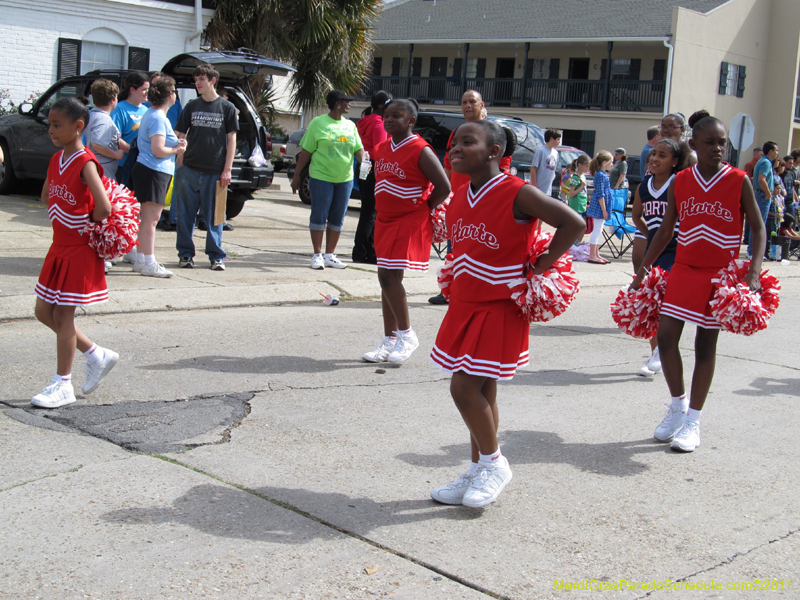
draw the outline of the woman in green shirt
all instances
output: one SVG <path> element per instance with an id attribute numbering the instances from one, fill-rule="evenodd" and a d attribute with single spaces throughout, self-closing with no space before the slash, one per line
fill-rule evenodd
<path id="1" fill-rule="evenodd" d="M 575 172 L 565 185 L 568 187 L 568 205 L 585 218 L 587 203 L 586 183 L 585 174 L 589 169 L 590 159 L 588 155 L 582 154 L 572 162 L 572 168 Z"/>
<path id="2" fill-rule="evenodd" d="M 294 194 L 300 187 L 300 175 L 309 161 L 309 188 L 311 199 L 310 231 L 313 248 L 311 268 L 322 269 L 329 267 L 341 269 L 347 267 L 334 254 L 342 229 L 350 195 L 353 185 L 354 157 L 361 161 L 363 156 L 363 148 L 355 124 L 343 116 L 349 111 L 352 98 L 340 90 L 332 90 L 326 97 L 329 113 L 313 118 L 299 144 L 302 148 L 291 185 Z M 325 254 L 322 253 L 323 233 L 325 238 Z"/>

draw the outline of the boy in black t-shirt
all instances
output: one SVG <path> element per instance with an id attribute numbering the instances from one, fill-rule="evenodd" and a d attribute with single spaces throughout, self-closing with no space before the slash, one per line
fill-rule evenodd
<path id="1" fill-rule="evenodd" d="M 212 270 L 225 270 L 223 259 L 227 255 L 221 247 L 222 237 L 222 225 L 212 226 L 217 182 L 226 187 L 231 182 L 231 171 L 236 148 L 236 132 L 238 128 L 238 120 L 235 108 L 230 102 L 218 96 L 215 87 L 220 74 L 209 64 L 197 66 L 193 73 L 196 89 L 201 96 L 187 103 L 179 117 L 175 132 L 178 137 L 187 139 L 187 149 L 175 175 L 173 201 L 178 211 L 176 244 L 181 268 L 193 268 L 195 249 L 192 237 L 197 212 L 207 224 L 205 251 L 209 258 Z"/>

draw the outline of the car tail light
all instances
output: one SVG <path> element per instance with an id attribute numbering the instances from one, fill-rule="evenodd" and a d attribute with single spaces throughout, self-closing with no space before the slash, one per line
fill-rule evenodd
<path id="1" fill-rule="evenodd" d="M 266 134 L 266 141 L 267 139 L 266 146 L 266 152 L 272 153 L 272 148 L 271 135 L 268 131 Z"/>

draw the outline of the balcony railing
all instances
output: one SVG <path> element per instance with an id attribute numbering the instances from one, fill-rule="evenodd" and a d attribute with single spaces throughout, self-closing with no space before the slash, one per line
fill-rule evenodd
<path id="1" fill-rule="evenodd" d="M 637 81 L 615 80 L 609 82 L 606 97 L 606 82 L 601 80 L 535 79 L 525 81 L 524 106 L 540 108 L 569 108 L 659 112 L 663 109 L 665 81 Z M 458 77 L 412 77 L 370 76 L 361 90 L 360 98 L 368 100 L 374 92 L 382 89 L 400 97 L 413 97 L 421 103 L 432 104 L 460 104 L 462 89 L 473 89 L 479 90 L 488 106 L 519 106 L 522 95 L 523 79 L 481 78 L 467 78 L 463 88 Z"/>

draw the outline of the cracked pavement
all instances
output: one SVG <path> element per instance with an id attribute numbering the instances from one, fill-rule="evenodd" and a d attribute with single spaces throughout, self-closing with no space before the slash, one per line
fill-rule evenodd
<path id="1" fill-rule="evenodd" d="M 94 341 L 119 351 L 121 361 L 95 393 L 62 410 L 32 410 L 27 401 L 52 375 L 55 359 L 54 335 L 32 319 L 33 286 L 50 239 L 46 215 L 33 197 L 0 197 L 0 348 L 3 358 L 0 410 L 0 598 L 403 598 L 626 599 L 795 597 L 800 586 L 800 511 L 797 503 L 800 377 L 796 348 L 800 264 L 768 266 L 783 282 L 781 306 L 768 330 L 749 338 L 721 335 L 716 377 L 703 415 L 703 445 L 691 455 L 675 454 L 650 438 L 669 397 L 661 375 L 650 381 L 636 376 L 647 345 L 616 332 L 607 305 L 630 276 L 629 261 L 578 266 L 582 289 L 571 310 L 552 322 L 531 327 L 531 364 L 498 390 L 501 445 L 515 476 L 496 504 L 481 510 L 434 504 L 427 493 L 467 467 L 468 435 L 449 397 L 448 378 L 426 358 L 445 310 L 425 302 L 435 290 L 435 271 L 406 278 L 413 324 L 423 344 L 404 366 L 365 364 L 358 359 L 380 330 L 380 307 L 374 266 L 315 272 L 308 268 L 307 208 L 289 194 L 271 191 L 247 205 L 224 240 L 231 257 L 225 272 L 176 269 L 172 280 L 152 280 L 115 266 L 108 278 L 112 301 L 81 316 L 78 323 Z M 721 590 L 650 590 L 646 586 L 668 581 L 720 583 Z M 620 580 L 642 584 L 634 589 L 564 591 L 556 582 L 619 587 Z M 157 258 L 171 269 L 173 234 L 157 233 Z M 758 580 L 783 582 L 784 590 L 729 590 L 725 586 Z M 348 256 L 358 212 L 349 211 L 339 253 Z M 687 378 L 692 366 L 692 328 L 687 327 L 682 345 Z M 330 308 L 319 303 L 319 292 L 339 294 L 343 304 Z M 73 369 L 79 385 L 83 378 L 81 357 Z"/>

